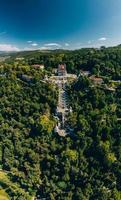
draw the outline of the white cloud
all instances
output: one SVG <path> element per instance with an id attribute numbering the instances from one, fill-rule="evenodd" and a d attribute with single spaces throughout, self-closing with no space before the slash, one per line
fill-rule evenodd
<path id="1" fill-rule="evenodd" d="M 27 41 L 27 43 L 32 43 L 32 41 Z"/>
<path id="2" fill-rule="evenodd" d="M 106 37 L 102 37 L 97 40 L 101 41 L 106 41 L 108 39 Z"/>
<path id="3" fill-rule="evenodd" d="M 33 43 L 32 42 L 31 46 L 35 47 L 39 45 L 37 43 Z"/>
<path id="4" fill-rule="evenodd" d="M 66 48 L 67 47 L 71 45 L 69 43 L 65 43 Z"/>
<path id="5" fill-rule="evenodd" d="M 14 46 L 10 44 L 0 44 L 0 51 L 20 51 L 20 49 L 15 46 Z"/>
<path id="6" fill-rule="evenodd" d="M 61 45 L 57 43 L 47 43 L 49 44 L 44 44 L 44 46 L 49 47 L 59 47 L 57 48 L 61 47 Z"/>
<path id="7" fill-rule="evenodd" d="M 90 40 L 89 39 L 88 44 L 91 44 L 93 42 Z"/>

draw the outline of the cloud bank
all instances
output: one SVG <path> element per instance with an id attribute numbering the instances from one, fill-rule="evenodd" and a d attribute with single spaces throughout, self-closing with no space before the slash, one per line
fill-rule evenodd
<path id="1" fill-rule="evenodd" d="M 15 46 L 14 46 L 10 44 L 0 44 L 0 51 L 20 51 L 20 49 Z"/>

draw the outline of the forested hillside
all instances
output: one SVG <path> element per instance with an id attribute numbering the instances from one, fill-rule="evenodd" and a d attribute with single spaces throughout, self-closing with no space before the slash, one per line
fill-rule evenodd
<path id="1" fill-rule="evenodd" d="M 10 59 L 7 59 L 10 63 L 14 61 L 15 59 L 20 57 L 25 58 L 25 62 L 30 63 L 28 64 L 43 63 L 48 69 L 52 69 L 53 67 L 57 67 L 58 63 L 61 62 L 66 63 L 68 72 L 79 73 L 79 70 L 82 69 L 89 70 L 93 73 L 110 77 L 112 77 L 116 79 L 120 78 L 121 74 L 121 67 L 120 69 L 121 63 L 121 45 L 118 45 L 120 46 L 105 48 L 106 47 L 102 47 L 99 49 L 90 48 L 88 49 L 83 49 L 71 51 L 64 50 L 44 51 L 21 52 L 20 52 L 16 54 L 12 54 Z"/>
<path id="2" fill-rule="evenodd" d="M 46 153 L 48 156 L 48 146 L 51 141 L 52 134 L 55 122 L 52 115 L 55 109 L 57 98 L 57 93 L 56 88 L 41 81 L 43 74 L 41 71 L 32 69 L 29 67 L 21 67 L 15 68 L 11 66 L 2 68 L 1 66 L 0 88 L 0 95 L 1 99 L 0 104 L 0 153 L 1 157 L 0 163 L 2 168 L 6 171 L 11 173 L 11 177 L 13 182 L 18 182 L 19 186 L 27 192 L 34 193 L 42 182 L 40 175 L 41 175 L 40 160 L 42 163 Z M 6 189 L 11 197 L 14 195 L 20 200 L 21 193 L 19 190 L 15 190 L 10 186 Z M 3 183 L 2 183 L 3 187 L 8 187 Z M 24 78 L 22 81 L 22 74 L 24 74 Z"/>
<path id="3" fill-rule="evenodd" d="M 102 199 L 121 199 L 121 172 L 120 168 L 121 164 L 121 147 L 121 108 L 121 85 L 117 88 L 116 92 L 112 92 L 107 90 L 103 87 L 97 86 L 94 87 L 90 81 L 85 78 L 81 77 L 78 81 L 72 85 L 68 87 L 68 91 L 71 105 L 73 109 L 73 113 L 69 115 L 68 122 L 74 130 L 76 134 L 76 141 L 74 141 L 75 146 L 78 157 L 78 162 L 76 169 L 78 168 L 77 177 L 74 175 L 75 184 L 78 190 L 74 192 L 77 199 Z M 78 188 L 80 185 L 82 189 Z"/>
<path id="4" fill-rule="evenodd" d="M 7 193 L 10 199 L 23 200 L 30 200 L 35 196 L 40 195 L 41 199 L 44 198 L 48 200 L 121 200 L 121 82 L 121 47 L 119 47 L 95 49 L 84 49 L 73 51 L 67 51 L 59 50 L 47 52 L 25 52 L 14 54 L 1 65 L 0 70 L 0 160 L 1 174 L 0 183 L 1 187 L 0 194 Z M 69 104 L 72 108 L 72 112 L 68 116 L 68 124 L 74 132 L 72 136 L 61 137 L 54 132 L 56 121 L 54 117 L 58 99 L 58 90 L 56 86 L 48 82 L 43 81 L 46 74 L 51 75 L 55 67 L 56 69 L 59 63 L 66 63 L 68 72 L 79 75 L 75 81 L 67 85 L 66 91 L 68 95 L 68 100 Z M 104 80 L 99 84 L 95 84 L 90 77 L 94 75 Z M 86 76 L 80 75 L 80 70 L 89 70 L 91 76 Z M 33 64 L 44 64 L 45 70 L 32 67 Z M 17 61 L 18 57 L 23 57 L 24 59 Z"/>

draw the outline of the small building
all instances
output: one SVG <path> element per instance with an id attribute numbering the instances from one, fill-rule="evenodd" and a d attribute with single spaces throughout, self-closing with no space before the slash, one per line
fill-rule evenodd
<path id="1" fill-rule="evenodd" d="M 116 88 L 110 87 L 106 87 L 106 90 L 113 92 L 117 91 L 116 90 Z"/>
<path id="2" fill-rule="evenodd" d="M 58 71 L 58 76 L 66 76 L 67 73 L 66 68 L 66 64 L 59 64 L 58 66 L 58 70 L 57 73 Z"/>
<path id="3" fill-rule="evenodd" d="M 103 79 L 100 77 L 98 77 L 94 75 L 93 75 L 88 78 L 95 84 L 100 84 L 104 83 Z"/>
<path id="4" fill-rule="evenodd" d="M 80 75 L 83 76 L 89 76 L 90 75 L 90 71 L 86 71 L 80 70 Z"/>
<path id="5" fill-rule="evenodd" d="M 47 81 L 49 80 L 47 75 L 45 75 L 44 80 Z"/>
<path id="6" fill-rule="evenodd" d="M 34 68 L 43 70 L 45 68 L 44 65 L 45 64 L 35 64 L 31 66 L 34 67 Z"/>
<path id="7" fill-rule="evenodd" d="M 23 61 L 24 59 L 24 57 L 18 57 L 14 60 L 19 61 Z"/>
<path id="8" fill-rule="evenodd" d="M 57 74 L 58 70 L 57 68 L 53 68 L 52 71 L 53 74 Z"/>
<path id="9" fill-rule="evenodd" d="M 30 76 L 28 76 L 24 74 L 20 75 L 19 74 L 19 78 L 24 81 L 30 83 L 32 82 L 32 77 Z"/>

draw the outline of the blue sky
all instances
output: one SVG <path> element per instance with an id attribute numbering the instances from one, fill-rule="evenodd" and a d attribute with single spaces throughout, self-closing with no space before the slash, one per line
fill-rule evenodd
<path id="1" fill-rule="evenodd" d="M 8 51 L 17 50 L 44 49 L 48 48 L 49 49 L 60 48 L 73 49 L 85 47 L 98 47 L 104 45 L 109 46 L 116 45 L 121 43 L 121 0 L 1 0 L 0 3 L 0 50 L 10 50 Z"/>

